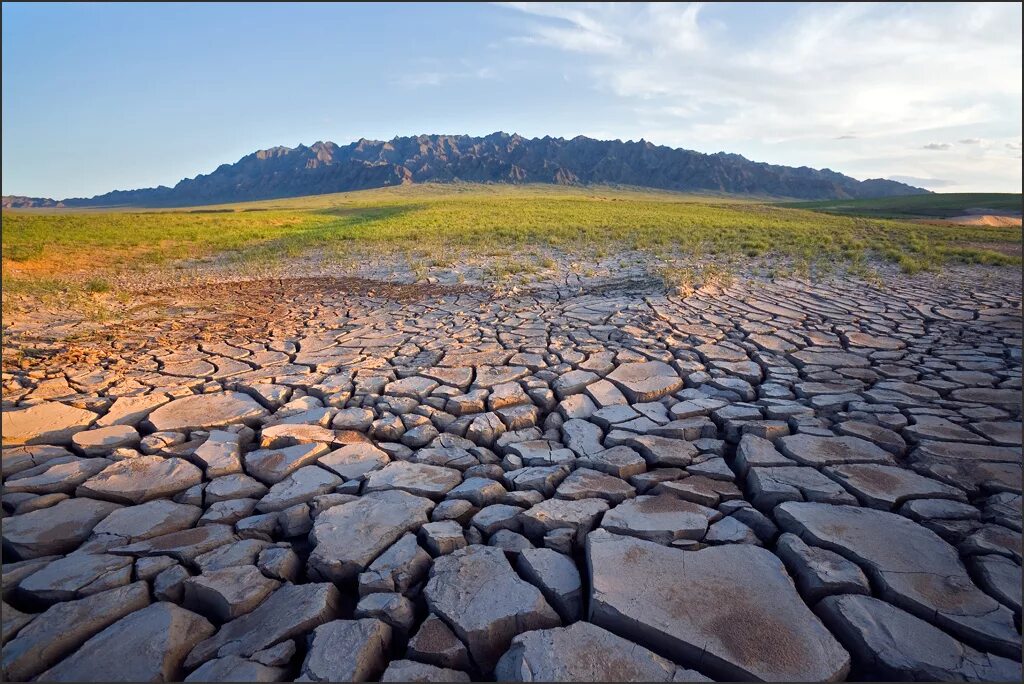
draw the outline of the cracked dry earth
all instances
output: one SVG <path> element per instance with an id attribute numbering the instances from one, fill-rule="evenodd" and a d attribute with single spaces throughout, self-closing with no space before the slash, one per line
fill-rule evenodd
<path id="1" fill-rule="evenodd" d="M 882 290 L 839 278 L 819 283 L 747 281 L 682 297 L 639 282 L 544 287 L 502 296 L 467 288 L 285 287 L 268 294 L 244 283 L 233 287 L 245 305 L 228 317 L 190 308 L 32 356 L 3 374 L 3 676 L 5 680 L 466 681 L 473 679 L 574 681 L 833 680 L 1020 680 L 1021 674 L 1021 280 L 893 278 Z"/>

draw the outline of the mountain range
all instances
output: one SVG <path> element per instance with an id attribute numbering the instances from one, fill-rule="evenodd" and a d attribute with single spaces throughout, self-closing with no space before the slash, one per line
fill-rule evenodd
<path id="1" fill-rule="evenodd" d="M 655 145 L 646 141 L 607 141 L 578 136 L 571 139 L 546 137 L 530 139 L 517 135 L 498 132 L 482 137 L 463 135 L 428 135 L 397 137 L 387 142 L 363 139 L 343 146 L 330 142 L 259 150 L 232 164 L 223 164 L 211 173 L 180 181 L 176 186 L 114 191 L 89 198 L 71 198 L 60 201 L 43 198 L 3 196 L 3 207 L 50 206 L 81 207 L 123 206 L 144 207 L 192 206 L 310 195 L 428 182 L 528 183 L 625 185 L 680 191 L 736 194 L 818 200 L 880 197 L 928 193 L 923 189 L 887 179 L 858 180 L 831 170 L 781 166 L 751 161 L 737 154 L 721 153 L 710 154 Z"/>

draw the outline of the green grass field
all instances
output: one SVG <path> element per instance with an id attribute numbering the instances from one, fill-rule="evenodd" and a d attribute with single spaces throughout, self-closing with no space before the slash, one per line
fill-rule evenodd
<path id="1" fill-rule="evenodd" d="M 779 256 L 804 265 L 844 263 L 859 268 L 872 257 L 896 263 L 906 272 L 935 269 L 949 262 L 1019 265 L 1020 229 L 927 225 L 896 220 L 840 215 L 753 200 L 638 190 L 528 186 L 423 185 L 193 209 L 142 211 L 4 210 L 2 243 L 5 291 L 33 293 L 75 285 L 97 293 L 104 290 L 105 277 L 119 270 L 173 265 L 176 260 L 217 255 L 235 263 L 274 261 L 316 252 L 330 258 L 354 257 L 369 252 L 398 252 L 438 267 L 454 262 L 462 254 L 515 256 L 524 252 L 543 254 L 552 248 L 582 254 L 606 255 L 622 249 L 649 250 L 658 254 L 736 259 Z"/>
<path id="2" fill-rule="evenodd" d="M 947 218 L 966 214 L 971 210 L 985 209 L 993 211 L 1020 214 L 1022 210 L 1022 195 L 1018 193 L 948 193 L 859 200 L 835 200 L 785 203 L 779 206 L 790 208 L 798 208 L 837 214 L 884 218 Z"/>

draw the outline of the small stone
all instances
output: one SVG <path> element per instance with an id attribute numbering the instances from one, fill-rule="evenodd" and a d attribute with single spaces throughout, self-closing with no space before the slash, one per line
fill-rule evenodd
<path id="1" fill-rule="evenodd" d="M 184 582 L 190 578 L 189 571 L 180 565 L 174 565 L 159 573 L 153 581 L 153 594 L 157 600 L 178 603 L 182 601 L 184 593 Z"/>
<path id="2" fill-rule="evenodd" d="M 470 666 L 469 654 L 466 647 L 444 622 L 435 615 L 429 615 L 409 642 L 407 655 L 411 658 L 443 668 L 450 668 L 458 670 L 467 670 Z"/>
<path id="3" fill-rule="evenodd" d="M 284 582 L 294 582 L 299 578 L 302 568 L 301 560 L 291 548 L 271 547 L 263 550 L 259 553 L 257 567 L 266 576 Z"/>
<path id="4" fill-rule="evenodd" d="M 446 555 L 466 546 L 466 542 L 461 525 L 454 521 L 447 521 L 426 523 L 418 530 L 418 538 L 429 553 L 434 556 Z"/>
<path id="5" fill-rule="evenodd" d="M 411 601 L 400 593 L 371 593 L 361 598 L 356 606 L 354 615 L 355 619 L 364 618 L 377 618 L 401 633 L 407 633 L 411 628 L 415 619 L 415 609 Z"/>

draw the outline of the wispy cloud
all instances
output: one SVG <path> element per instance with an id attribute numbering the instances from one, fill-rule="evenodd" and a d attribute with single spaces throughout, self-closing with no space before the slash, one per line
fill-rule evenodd
<path id="1" fill-rule="evenodd" d="M 420 64 L 407 73 L 401 74 L 393 80 L 398 86 L 414 88 L 421 87 L 434 87 L 457 81 L 492 79 L 497 78 L 497 72 L 493 67 L 485 66 L 471 66 L 464 62 L 452 65 L 446 65 L 439 63 L 435 60 L 421 60 Z"/>
<path id="2" fill-rule="evenodd" d="M 891 180 L 906 183 L 914 186 L 928 188 L 926 189 L 937 190 L 958 185 L 957 181 L 932 178 L 925 178 L 913 176 L 895 175 L 888 178 Z"/>
<path id="3" fill-rule="evenodd" d="M 1021 172 L 1000 145 L 1020 138 L 1021 98 L 1021 8 L 1019 4 L 817 4 L 773 6 L 765 21 L 751 19 L 735 6 L 697 3 L 616 4 L 508 3 L 523 19 L 514 40 L 585 57 L 591 87 L 606 95 L 635 103 L 637 132 L 659 142 L 706 149 L 774 150 L 776 159 L 801 158 L 810 163 L 817 160 L 866 175 L 887 176 L 900 172 L 929 177 L 945 177 L 930 151 L 951 149 L 952 144 L 933 141 L 942 133 L 964 145 L 952 154 L 964 165 L 964 174 L 986 182 L 1001 176 L 1003 185 L 1020 185 Z M 847 140 L 840 154 L 826 143 Z"/>

